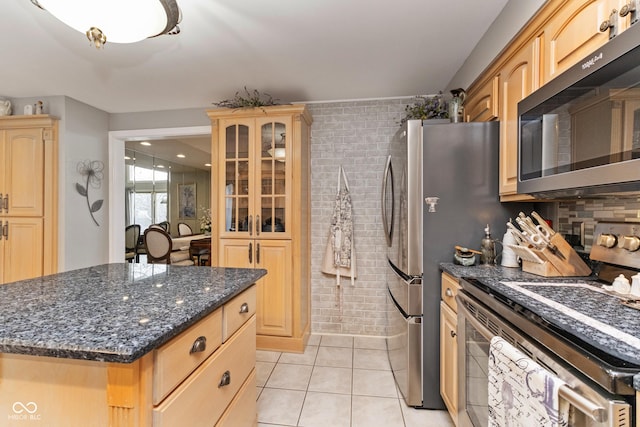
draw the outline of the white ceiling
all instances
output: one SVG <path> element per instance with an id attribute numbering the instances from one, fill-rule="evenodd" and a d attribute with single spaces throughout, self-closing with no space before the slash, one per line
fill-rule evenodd
<path id="1" fill-rule="evenodd" d="M 84 35 L 67 27 L 47 12 L 37 8 L 28 0 L 2 0 L 0 11 L 0 95 L 13 98 L 65 95 L 110 113 L 119 113 L 209 107 L 214 102 L 230 98 L 245 86 L 268 93 L 281 102 L 304 102 L 394 97 L 436 93 L 446 87 L 476 44 L 505 5 L 506 0 L 177 0 L 182 12 L 181 34 L 174 36 L 163 36 L 128 45 L 107 43 L 103 50 L 93 49 Z"/>

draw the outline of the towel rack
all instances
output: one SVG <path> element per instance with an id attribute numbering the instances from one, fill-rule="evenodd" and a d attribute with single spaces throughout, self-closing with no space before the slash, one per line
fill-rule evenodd
<path id="1" fill-rule="evenodd" d="M 559 396 L 568 402 L 577 409 L 596 422 L 600 423 L 605 421 L 605 409 L 584 397 L 567 385 L 564 385 L 558 389 Z"/>

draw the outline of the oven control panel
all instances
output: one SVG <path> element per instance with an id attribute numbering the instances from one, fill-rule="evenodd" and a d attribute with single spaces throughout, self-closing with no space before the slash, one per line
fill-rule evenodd
<path id="1" fill-rule="evenodd" d="M 630 222 L 598 222 L 594 231 L 594 242 L 590 254 L 590 259 L 632 268 L 640 268 L 640 223 Z"/>

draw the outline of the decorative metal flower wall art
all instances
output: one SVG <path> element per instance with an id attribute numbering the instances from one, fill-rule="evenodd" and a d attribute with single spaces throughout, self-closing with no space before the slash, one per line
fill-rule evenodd
<path id="1" fill-rule="evenodd" d="M 100 189 L 103 176 L 103 172 L 104 166 L 103 162 L 96 160 L 92 161 L 86 160 L 77 164 L 77 171 L 81 176 L 86 177 L 86 186 L 77 182 L 75 186 L 78 193 L 86 199 L 87 206 L 92 219 L 97 226 L 100 226 L 95 217 L 94 213 L 100 210 L 104 201 L 102 198 L 91 203 L 89 199 L 89 187 Z"/>

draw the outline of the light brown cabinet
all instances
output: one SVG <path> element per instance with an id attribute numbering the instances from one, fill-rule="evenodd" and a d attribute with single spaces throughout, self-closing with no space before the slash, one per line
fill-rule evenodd
<path id="1" fill-rule="evenodd" d="M 604 21 L 609 20 L 611 13 L 620 9 L 626 2 L 621 0 L 571 0 L 565 2 L 562 8 L 553 17 L 544 28 L 545 40 L 543 52 L 545 68 L 543 81 L 547 82 L 569 68 L 604 44 L 609 40 L 609 31 L 600 32 L 600 26 Z M 628 19 L 617 18 L 618 32 L 623 31 L 628 25 Z"/>
<path id="2" fill-rule="evenodd" d="M 472 89 L 473 91 L 468 94 L 467 101 L 465 105 L 466 122 L 480 122 L 496 120 L 499 118 L 499 90 L 500 82 L 499 75 L 488 76 L 485 82 L 481 83 L 477 88 Z"/>
<path id="3" fill-rule="evenodd" d="M 458 425 L 458 359 L 457 336 L 457 306 L 455 297 L 460 287 L 457 279 L 446 273 L 442 273 L 441 278 L 441 299 L 440 334 L 440 392 L 444 402 L 453 421 L 456 426 Z"/>
<path id="4" fill-rule="evenodd" d="M 0 284 L 54 273 L 57 269 L 57 144 L 58 124 L 57 120 L 46 115 L 36 116 L 14 116 L 0 117 Z"/>
<path id="5" fill-rule="evenodd" d="M 3 374 L 1 399 L 5 402 L 36 402 L 38 421 L 51 426 L 79 426 L 94 425 L 119 427 L 196 425 L 223 426 L 256 426 L 257 418 L 255 364 L 256 351 L 255 328 L 255 285 L 252 286 L 163 345 L 130 363 L 103 362 L 5 353 L 0 355 L 0 368 Z M 8 425 L 22 425 L 26 420 L 9 416 Z"/>
<path id="6" fill-rule="evenodd" d="M 517 103 L 537 88 L 539 80 L 539 59 L 537 55 L 539 51 L 539 39 L 536 39 L 521 49 L 505 63 L 500 72 L 500 119 L 501 123 L 500 130 L 500 174 L 499 191 L 501 196 L 517 194 L 517 180 L 518 150 L 517 146 L 518 136 L 518 122 Z"/>
<path id="7" fill-rule="evenodd" d="M 537 13 L 503 51 L 472 84 L 468 89 L 468 95 L 465 107 L 467 121 L 478 121 L 501 120 L 500 149 L 500 197 L 502 201 L 515 201 L 531 199 L 529 195 L 517 194 L 517 140 L 518 136 L 517 119 L 517 103 L 542 85 L 569 68 L 609 40 L 609 31 L 600 31 L 601 24 L 609 18 L 614 11 L 620 11 L 626 0 L 569 0 L 546 2 Z M 620 17 L 614 13 L 617 21 L 615 30 L 619 33 L 629 27 L 630 16 Z"/>
<path id="8" fill-rule="evenodd" d="M 212 231 L 212 241 L 216 247 L 213 257 L 219 266 L 264 268 L 269 273 L 257 283 L 257 348 L 284 351 L 303 351 L 310 332 L 310 133 L 311 117 L 304 105 L 284 105 L 249 109 L 219 109 L 207 111 L 212 123 L 212 152 L 216 160 L 212 188 L 212 211 L 216 219 Z"/>

